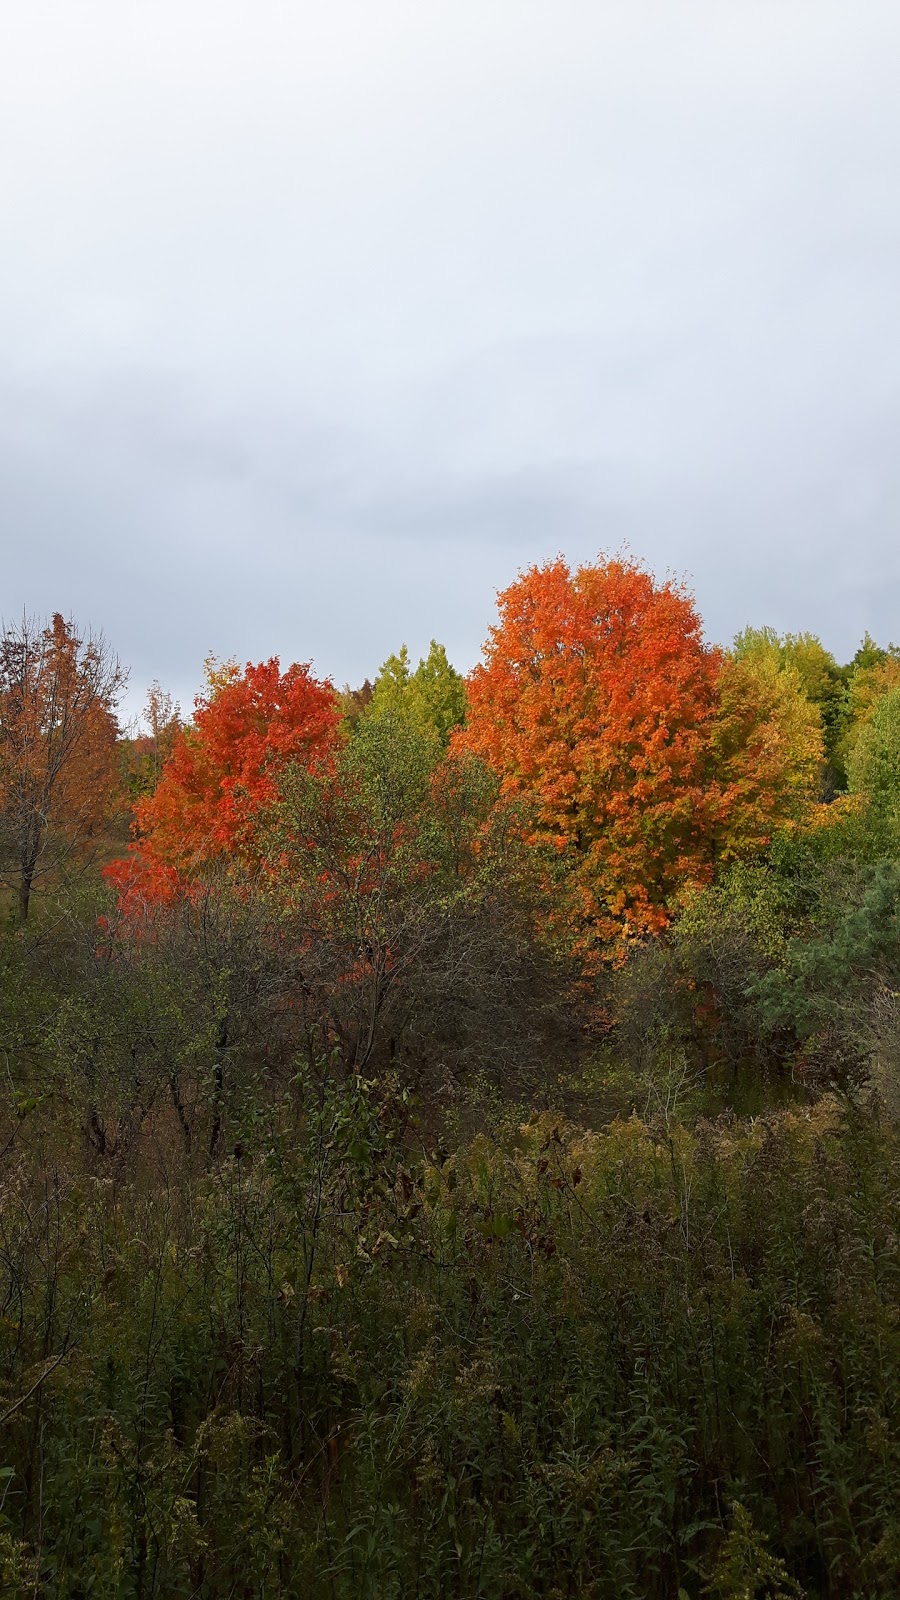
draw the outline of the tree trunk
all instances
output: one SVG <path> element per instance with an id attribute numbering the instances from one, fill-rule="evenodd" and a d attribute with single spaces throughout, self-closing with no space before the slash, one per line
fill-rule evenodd
<path id="1" fill-rule="evenodd" d="M 210 1136 L 209 1151 L 210 1159 L 215 1156 L 221 1131 L 225 1073 L 225 1052 L 229 1044 L 228 1019 L 227 1014 L 219 1020 L 215 1041 L 216 1059 L 214 1070 L 214 1093 L 213 1097 L 214 1113 Z"/>
<path id="2" fill-rule="evenodd" d="M 22 870 L 19 887 L 19 921 L 23 924 L 27 921 L 29 910 L 33 876 L 33 867 L 29 867 Z"/>

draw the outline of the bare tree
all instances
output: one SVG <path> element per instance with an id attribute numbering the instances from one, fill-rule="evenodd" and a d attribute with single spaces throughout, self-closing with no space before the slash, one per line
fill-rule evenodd
<path id="1" fill-rule="evenodd" d="M 94 836 L 109 813 L 115 785 L 116 706 L 128 677 L 100 633 L 77 631 L 74 621 L 56 613 L 48 624 L 27 616 L 0 632 L 0 875 L 17 889 L 20 920 L 26 921 L 35 880 L 61 863 Z"/>

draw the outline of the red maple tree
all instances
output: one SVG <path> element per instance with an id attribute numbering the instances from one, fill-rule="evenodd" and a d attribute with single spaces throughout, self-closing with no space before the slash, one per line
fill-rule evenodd
<path id="1" fill-rule="evenodd" d="M 175 731 L 172 751 L 155 791 L 135 805 L 134 840 L 127 860 L 112 863 L 106 874 L 118 889 L 123 910 L 170 899 L 216 863 L 251 865 L 256 859 L 257 829 L 261 813 L 275 800 L 279 776 L 294 762 L 306 768 L 328 757 L 339 735 L 340 705 L 331 685 L 313 677 L 308 664 L 291 666 L 282 673 L 277 657 L 241 670 L 232 666 L 211 677 L 209 693 L 196 699 L 193 724 Z"/>

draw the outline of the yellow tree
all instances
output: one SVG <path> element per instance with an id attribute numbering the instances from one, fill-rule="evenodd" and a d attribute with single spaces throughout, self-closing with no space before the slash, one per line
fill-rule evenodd
<path id="1" fill-rule="evenodd" d="M 748 628 L 736 637 L 731 655 L 738 661 L 756 661 L 760 667 L 760 680 L 771 679 L 771 672 L 761 665 L 764 661 L 793 675 L 792 690 L 797 687 L 818 711 L 821 725 L 823 748 L 821 783 L 823 796 L 829 795 L 845 784 L 844 762 L 839 748 L 845 715 L 845 673 L 816 635 L 809 633 L 787 634 L 781 638 L 773 628 Z M 782 699 L 786 707 L 791 704 L 791 695 L 782 684 Z"/>
<path id="2" fill-rule="evenodd" d="M 115 709 L 127 676 L 101 634 L 79 632 L 57 612 L 46 626 L 26 616 L 0 633 L 0 871 L 5 882 L 16 887 L 20 920 L 26 920 L 36 880 L 79 853 L 97 835 L 115 803 L 117 727 Z"/>
<path id="3" fill-rule="evenodd" d="M 710 786 L 713 849 L 717 860 L 725 862 L 765 847 L 779 828 L 805 820 L 818 800 L 824 751 L 821 711 L 809 698 L 796 667 L 780 665 L 776 655 L 761 650 L 724 658 L 717 686 L 717 712 L 712 732 L 714 782 Z"/>

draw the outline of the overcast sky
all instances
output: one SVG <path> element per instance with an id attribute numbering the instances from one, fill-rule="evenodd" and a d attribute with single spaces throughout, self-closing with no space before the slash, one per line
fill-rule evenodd
<path id="1" fill-rule="evenodd" d="M 320 673 L 356 683 L 404 640 L 419 654 L 436 635 L 462 668 L 476 660 L 500 588 L 524 565 L 562 551 L 575 561 L 627 544 L 658 572 L 688 574 L 712 638 L 726 640 L 748 621 L 815 630 L 845 658 L 865 628 L 900 640 L 900 12 L 897 0 L 409 0 L 6 0 L 0 56 L 0 612 L 64 610 L 103 628 L 131 668 L 135 700 L 155 675 L 190 703 L 205 655 L 313 660 Z"/>

